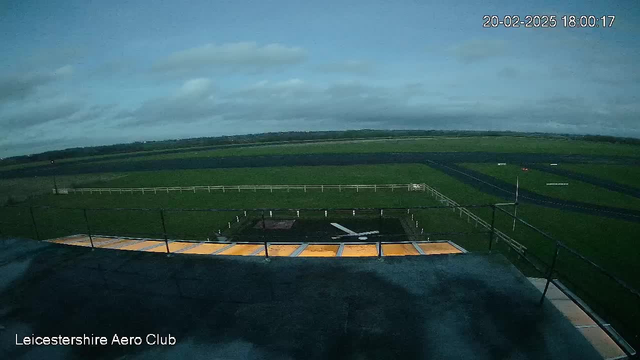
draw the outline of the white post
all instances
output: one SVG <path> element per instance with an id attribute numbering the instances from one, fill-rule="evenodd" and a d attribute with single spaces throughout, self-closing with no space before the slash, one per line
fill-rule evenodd
<path id="1" fill-rule="evenodd" d="M 304 191 L 306 194 L 306 185 L 304 185 Z"/>
<path id="2" fill-rule="evenodd" d="M 244 214 L 245 218 L 247 216 L 247 212 L 245 209 Z"/>
<path id="3" fill-rule="evenodd" d="M 272 211 L 270 209 L 269 214 L 270 215 L 268 216 L 273 217 Z"/>
<path id="4" fill-rule="evenodd" d="M 321 185 L 321 192 L 324 192 L 324 187 L 325 186 Z"/>
<path id="5" fill-rule="evenodd" d="M 514 216 L 512 228 L 512 231 L 515 231 L 516 220 L 517 212 L 517 205 L 514 205 Z M 518 200 L 519 180 L 519 177 L 517 175 L 516 185 L 515 200 L 516 204 Z"/>
<path id="6" fill-rule="evenodd" d="M 377 185 L 374 184 L 374 192 L 377 192 Z"/>
<path id="7" fill-rule="evenodd" d="M 238 192 L 240 192 L 240 187 L 238 184 L 237 190 L 238 188 Z"/>
<path id="8" fill-rule="evenodd" d="M 341 192 L 341 185 L 339 185 L 339 192 Z"/>
<path id="9" fill-rule="evenodd" d="M 239 216 L 236 216 L 236 221 L 239 222 Z"/>
<path id="10" fill-rule="evenodd" d="M 359 187 L 360 186 L 356 185 L 357 192 L 359 192 Z"/>
<path id="11" fill-rule="evenodd" d="M 324 212 L 324 216 L 327 217 L 327 213 L 328 213 L 326 209 Z"/>
<path id="12" fill-rule="evenodd" d="M 414 214 L 411 214 L 411 220 L 414 220 Z"/>
<path id="13" fill-rule="evenodd" d="M 210 186 L 207 186 L 208 191 L 210 194 L 211 190 Z"/>
<path id="14" fill-rule="evenodd" d="M 416 219 L 415 223 L 415 227 L 418 228 L 418 222 Z"/>
<path id="15" fill-rule="evenodd" d="M 271 185 L 270 187 L 270 191 L 272 194 L 273 190 L 273 188 Z"/>
<path id="16" fill-rule="evenodd" d="M 222 186 L 223 193 L 225 193 L 225 186 Z"/>
<path id="17" fill-rule="evenodd" d="M 228 223 L 228 227 L 230 230 L 231 226 L 231 224 L 229 221 Z"/>
<path id="18" fill-rule="evenodd" d="M 352 212 L 353 216 L 355 216 L 356 212 L 354 209 Z"/>

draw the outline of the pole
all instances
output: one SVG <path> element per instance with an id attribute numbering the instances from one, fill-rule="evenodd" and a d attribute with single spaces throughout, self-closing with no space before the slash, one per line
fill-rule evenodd
<path id="1" fill-rule="evenodd" d="M 495 222 L 496 206 L 494 205 L 492 205 L 492 213 L 491 230 L 489 236 L 489 252 L 491 252 L 493 239 L 495 232 Z"/>
<path id="2" fill-rule="evenodd" d="M 39 240 L 40 240 L 40 238 L 37 226 L 35 219 L 34 213 L 33 211 L 33 207 L 30 207 L 30 213 L 34 230 L 36 235 L 36 239 Z"/>
<path id="3" fill-rule="evenodd" d="M 516 184 L 515 200 L 514 211 L 514 216 L 512 228 L 512 231 L 515 231 L 516 220 L 517 212 L 518 193 L 519 191 L 519 178 L 517 175 Z"/>
<path id="4" fill-rule="evenodd" d="M 54 183 L 55 194 L 57 195 L 59 194 L 57 184 L 56 177 L 57 176 L 53 175 L 53 179 Z"/>
<path id="5" fill-rule="evenodd" d="M 166 247 L 167 253 L 168 255 L 170 252 L 168 244 L 168 239 L 166 229 L 164 214 L 164 212 L 161 208 L 160 213 L 160 214 L 162 225 L 163 233 Z"/>
<path id="6" fill-rule="evenodd" d="M 556 240 L 555 247 L 556 245 L 555 251 L 549 271 L 547 275 L 547 279 L 545 287 L 540 300 L 540 305 L 542 305 L 544 301 L 553 273 L 558 255 L 559 253 L 559 248 L 558 243 Z"/>
<path id="7" fill-rule="evenodd" d="M 262 212 L 262 228 L 263 232 L 262 234 L 265 252 L 265 256 L 268 260 L 269 256 L 268 249 L 268 245 L 265 236 L 265 231 L 266 227 L 265 222 L 265 215 L 263 210 Z"/>
<path id="8" fill-rule="evenodd" d="M 86 209 L 83 209 L 83 213 L 87 229 L 88 234 L 90 239 L 91 248 L 94 249 L 94 244 L 92 239 L 92 235 L 90 225 L 88 220 L 87 211 Z"/>

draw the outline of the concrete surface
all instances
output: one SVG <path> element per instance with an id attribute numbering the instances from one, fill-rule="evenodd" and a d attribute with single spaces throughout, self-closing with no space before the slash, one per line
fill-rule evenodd
<path id="1" fill-rule="evenodd" d="M 268 262 L 258 257 L 201 256 L 98 249 L 21 240 L 8 240 L 0 243 L 0 359 L 110 359 L 114 358 L 141 359 L 183 358 L 188 359 L 547 359 L 600 359 L 599 355 L 567 319 L 549 302 L 537 307 L 540 292 L 502 256 L 474 254 L 376 258 L 275 258 Z M 114 334 L 122 336 L 170 335 L 176 338 L 176 345 L 169 346 L 15 346 L 16 333 L 19 337 L 27 336 L 86 335 L 105 336 L 111 341 Z"/>

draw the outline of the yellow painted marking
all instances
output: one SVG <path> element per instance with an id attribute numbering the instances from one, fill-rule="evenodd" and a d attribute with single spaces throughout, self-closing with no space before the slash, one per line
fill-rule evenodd
<path id="1" fill-rule="evenodd" d="M 445 254 L 462 253 L 460 250 L 448 243 L 421 243 L 417 245 L 423 250 L 426 255 Z"/>
<path id="2" fill-rule="evenodd" d="M 71 236 L 54 240 L 53 240 L 50 242 L 61 244 L 65 244 L 73 242 L 78 241 L 81 239 L 86 239 L 88 242 L 89 238 L 88 236 L 78 235 L 76 236 Z"/>
<path id="3" fill-rule="evenodd" d="M 204 254 L 208 255 L 228 245 L 229 244 L 215 244 L 205 243 L 188 250 L 187 250 L 181 253 L 186 254 Z"/>
<path id="4" fill-rule="evenodd" d="M 578 329 L 583 335 L 592 345 L 605 359 L 612 358 L 616 358 L 624 355 L 624 353 L 620 347 L 599 327 L 593 327 L 589 328 L 582 328 Z"/>
<path id="5" fill-rule="evenodd" d="M 303 257 L 335 257 L 337 254 L 340 245 L 310 245 L 305 248 L 305 250 L 298 256 Z"/>
<path id="6" fill-rule="evenodd" d="M 124 244 L 128 244 L 126 243 L 133 244 L 134 242 L 134 240 L 122 239 L 113 243 L 108 244 L 104 244 L 96 245 L 96 247 L 105 248 L 111 248 L 121 246 Z"/>
<path id="7" fill-rule="evenodd" d="M 345 244 L 342 254 L 342 257 L 366 257 L 377 256 L 378 254 L 377 246 L 375 244 L 361 245 L 351 245 Z"/>
<path id="8" fill-rule="evenodd" d="M 421 255 L 415 248 L 412 244 L 382 244 L 383 252 L 383 256 L 402 256 L 417 255 Z"/>
<path id="9" fill-rule="evenodd" d="M 169 248 L 171 253 L 176 252 L 184 248 L 194 245 L 194 243 L 188 242 L 172 242 L 174 243 L 169 243 Z M 165 250 L 166 252 L 166 248 L 165 246 Z"/>
<path id="10" fill-rule="evenodd" d="M 250 255 L 261 247 L 262 247 L 262 245 L 252 244 L 238 244 L 234 246 L 233 246 L 228 249 L 221 252 L 215 255 L 241 255 L 243 256 Z"/>
<path id="11" fill-rule="evenodd" d="M 113 238 L 95 237 L 93 238 L 92 238 L 94 246 L 96 247 L 107 242 L 115 240 Z M 87 237 L 87 240 L 80 243 L 74 244 L 72 245 L 76 245 L 90 247 L 91 243 Z"/>
<path id="12" fill-rule="evenodd" d="M 562 312 L 565 317 L 567 317 L 574 326 L 585 325 L 596 325 L 595 321 L 590 317 L 575 303 L 569 299 L 564 300 L 550 300 L 556 308 Z"/>
<path id="13" fill-rule="evenodd" d="M 294 245 L 269 245 L 268 249 L 269 251 L 269 256 L 284 256 L 282 257 L 290 256 L 300 245 L 301 244 L 298 244 Z M 257 253 L 256 256 L 265 256 L 264 249 L 263 250 Z"/>
<path id="14" fill-rule="evenodd" d="M 162 243 L 164 242 L 156 241 L 144 241 L 137 243 L 133 243 L 129 245 L 121 247 L 120 248 L 120 249 L 125 250 L 136 250 L 134 251 L 140 250 L 146 247 L 152 246 L 158 244 Z M 166 247 L 165 250 L 166 252 Z"/>

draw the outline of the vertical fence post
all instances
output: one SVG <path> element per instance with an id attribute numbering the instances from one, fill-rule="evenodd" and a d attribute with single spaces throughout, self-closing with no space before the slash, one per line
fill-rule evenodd
<path id="1" fill-rule="evenodd" d="M 492 213 L 491 228 L 489 236 L 489 252 L 491 252 L 493 239 L 495 232 L 495 221 L 496 207 L 495 205 L 491 205 L 492 209 Z"/>
<path id="2" fill-rule="evenodd" d="M 162 208 L 160 211 L 160 215 L 162 224 L 162 228 L 165 242 L 167 253 L 168 255 L 170 252 L 168 244 L 168 240 L 165 222 L 164 214 L 164 210 Z"/>
<path id="3" fill-rule="evenodd" d="M 265 256 L 268 260 L 269 256 L 268 249 L 268 245 L 266 239 L 265 233 L 266 227 L 265 222 L 265 218 L 264 209 L 262 212 L 262 231 L 263 229 L 262 235 L 264 246 L 265 254 Z"/>
<path id="4" fill-rule="evenodd" d="M 30 213 L 34 230 L 36 235 L 36 240 L 40 240 L 40 237 L 35 219 L 34 213 L 33 211 L 33 207 L 30 207 Z"/>
<path id="5" fill-rule="evenodd" d="M 87 230 L 89 237 L 92 250 L 93 248 L 94 250 L 94 244 L 92 238 L 92 234 L 90 226 L 88 219 L 86 207 L 84 210 L 83 208 L 83 213 Z"/>
<path id="6" fill-rule="evenodd" d="M 559 252 L 559 246 L 557 240 L 555 243 L 555 251 L 554 255 L 552 259 L 552 262 L 547 275 L 547 279 L 545 287 L 540 300 L 540 305 L 544 304 L 543 303 L 552 277 L 556 262 Z"/>
<path id="7" fill-rule="evenodd" d="M 381 242 L 379 239 L 377 243 L 378 254 L 378 258 L 381 259 L 382 255 L 382 251 Z"/>

